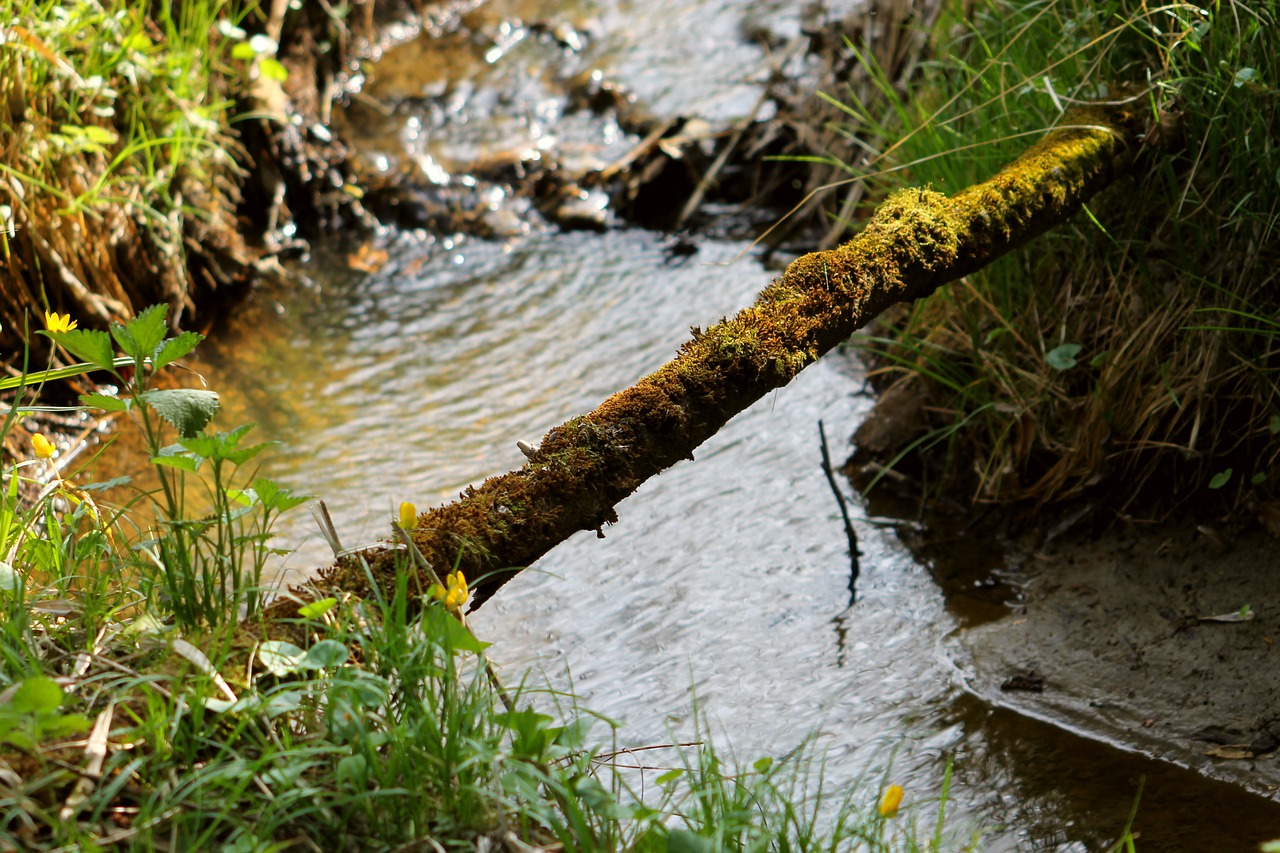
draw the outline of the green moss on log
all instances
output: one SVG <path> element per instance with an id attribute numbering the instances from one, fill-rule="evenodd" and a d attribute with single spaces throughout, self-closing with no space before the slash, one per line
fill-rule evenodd
<path id="1" fill-rule="evenodd" d="M 615 521 L 614 506 L 647 479 L 686 457 L 736 414 L 790 379 L 893 303 L 926 297 L 942 284 L 968 274 L 1068 218 L 1127 166 L 1137 129 L 1130 113 L 1097 109 L 1077 113 L 993 178 L 950 197 L 927 188 L 902 190 L 887 197 L 859 235 L 836 249 L 801 256 L 762 292 L 754 305 L 704 331 L 695 329 L 674 360 L 604 401 L 597 409 L 551 430 L 531 460 L 522 469 L 486 480 L 479 488 L 468 488 L 455 503 L 422 514 L 413 536 L 419 549 L 440 572 L 459 566 L 470 580 L 478 605 L 521 569 L 579 530 L 597 530 Z M 323 572 L 318 585 L 368 595 L 368 575 L 357 559 L 347 558 Z M 395 553 L 381 550 L 361 555 L 384 591 L 394 586 Z"/>

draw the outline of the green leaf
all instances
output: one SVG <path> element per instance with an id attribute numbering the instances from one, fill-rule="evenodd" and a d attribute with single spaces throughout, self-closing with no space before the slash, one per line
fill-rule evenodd
<path id="1" fill-rule="evenodd" d="M 674 829 L 669 832 L 667 840 L 667 853 L 720 853 L 722 848 L 714 839 L 703 837 L 689 830 Z"/>
<path id="2" fill-rule="evenodd" d="M 1077 365 L 1076 357 L 1082 349 L 1082 345 L 1069 343 L 1061 345 L 1046 353 L 1045 358 L 1047 364 L 1054 369 L 1061 371 L 1069 370 Z"/>
<path id="3" fill-rule="evenodd" d="M 1258 72 L 1253 67 L 1243 67 L 1236 71 L 1233 78 L 1233 87 L 1239 88 L 1252 81 L 1258 77 Z"/>
<path id="4" fill-rule="evenodd" d="M 159 370 L 173 361 L 188 354 L 204 339 L 203 335 L 188 331 L 184 331 L 175 337 L 165 341 L 159 352 L 155 357 L 153 363 L 155 370 Z"/>
<path id="5" fill-rule="evenodd" d="M 62 739 L 88 730 L 92 726 L 87 717 L 79 714 L 68 714 L 41 721 L 38 726 L 39 734 L 42 740 Z"/>
<path id="6" fill-rule="evenodd" d="M 231 51 L 232 58 L 240 60 L 252 60 L 256 55 L 252 46 L 246 42 L 240 42 L 233 47 Z"/>
<path id="7" fill-rule="evenodd" d="M 75 329 L 70 331 L 47 334 L 75 356 L 101 369 L 113 370 L 115 358 L 110 336 L 106 331 L 83 329 Z"/>
<path id="8" fill-rule="evenodd" d="M 277 641 L 269 640 L 261 643 L 258 648 L 257 655 L 262 664 L 273 674 L 277 676 L 283 676 L 297 671 L 301 666 L 306 654 L 304 650 L 297 646 L 286 641 Z"/>
<path id="9" fill-rule="evenodd" d="M 193 389 L 164 389 L 147 391 L 143 396 L 148 405 L 178 430 L 179 434 L 184 438 L 195 437 L 212 419 L 219 409 L 219 398 L 216 392 Z"/>
<path id="10" fill-rule="evenodd" d="M 85 125 L 81 129 L 85 137 L 93 143 L 104 146 L 115 144 L 119 139 L 119 135 L 110 129 L 94 125 Z"/>
<path id="11" fill-rule="evenodd" d="M 1273 415 L 1270 420 L 1269 426 L 1269 430 L 1272 435 L 1280 434 L 1280 415 Z"/>
<path id="12" fill-rule="evenodd" d="M 611 813 L 615 800 L 608 790 L 594 777 L 585 775 L 578 778 L 574 784 L 574 793 L 592 810 L 598 813 Z"/>
<path id="13" fill-rule="evenodd" d="M 336 640 L 326 639 L 320 641 L 307 650 L 305 657 L 299 665 L 304 669 L 323 669 L 339 666 L 347 661 L 349 657 L 349 650 L 344 644 Z"/>
<path id="14" fill-rule="evenodd" d="M 1209 488 L 1215 490 L 1219 489 L 1226 485 L 1231 479 L 1234 472 L 1232 468 L 1228 468 L 1213 476 L 1209 483 Z"/>
<path id="15" fill-rule="evenodd" d="M 148 358 L 155 355 L 168 330 L 166 322 L 168 306 L 164 304 L 157 304 L 148 308 L 127 324 L 125 330 L 136 346 L 133 350 L 126 349 L 127 353 L 137 358 Z"/>
<path id="16" fill-rule="evenodd" d="M 11 698 L 9 704 L 12 711 L 27 714 L 55 713 L 62 704 L 63 692 L 54 679 L 44 676 L 36 676 L 23 681 Z"/>
<path id="17" fill-rule="evenodd" d="M 8 592 L 12 592 L 21 588 L 22 584 L 22 577 L 13 567 L 10 563 L 0 560 L 0 591 Z"/>
<path id="18" fill-rule="evenodd" d="M 124 412 L 130 409 L 133 400 L 120 398 L 98 393 L 92 394 L 83 394 L 79 396 L 79 400 L 82 405 L 112 412 Z"/>
<path id="19" fill-rule="evenodd" d="M 259 477 L 254 479 L 251 485 L 263 505 L 269 509 L 285 512 L 314 498 L 310 495 L 294 495 L 290 489 L 283 488 L 275 481 L 265 477 Z"/>
<path id="20" fill-rule="evenodd" d="M 288 79 L 288 72 L 284 65 L 274 58 L 264 57 L 259 64 L 259 72 L 268 79 L 283 83 Z"/>
<path id="21" fill-rule="evenodd" d="M 367 789 L 367 761 L 363 755 L 349 755 L 340 760 L 335 769 L 336 780 L 340 784 L 349 784 L 352 788 L 363 791 Z"/>
<path id="22" fill-rule="evenodd" d="M 478 654 L 488 648 L 491 644 L 479 640 L 458 620 L 442 607 L 427 607 L 423 615 L 424 629 L 429 636 L 440 639 L 442 645 L 456 651 L 472 652 Z"/>
<path id="23" fill-rule="evenodd" d="M 1251 484 L 1257 486 L 1267 481 L 1268 477 L 1266 472 L 1257 472 L 1251 476 Z"/>
<path id="24" fill-rule="evenodd" d="M 276 692 L 266 701 L 262 708 L 262 712 L 270 719 L 297 710 L 302 706 L 303 696 L 302 691 L 292 690 Z"/>
<path id="25" fill-rule="evenodd" d="M 771 757 L 765 756 L 754 762 L 753 767 L 756 772 L 762 774 L 767 773 L 773 766 L 774 761 Z"/>
<path id="26" fill-rule="evenodd" d="M 195 472 L 198 468 L 201 460 L 190 456 L 180 455 L 162 455 L 150 457 L 150 462 L 154 465 L 159 465 L 189 472 Z"/>
<path id="27" fill-rule="evenodd" d="M 132 482 L 132 476 L 124 475 L 104 481 L 89 483 L 78 487 L 83 491 L 105 491 L 120 486 L 127 485 Z"/>
<path id="28" fill-rule="evenodd" d="M 684 775 L 684 770 L 680 768 L 676 768 L 668 771 L 657 777 L 656 782 L 660 787 L 665 787 L 677 781 L 680 777 Z"/>
<path id="29" fill-rule="evenodd" d="M 316 619 L 334 608 L 339 603 L 336 598 L 330 597 L 304 605 L 299 608 L 298 612 L 301 617 L 305 619 Z"/>

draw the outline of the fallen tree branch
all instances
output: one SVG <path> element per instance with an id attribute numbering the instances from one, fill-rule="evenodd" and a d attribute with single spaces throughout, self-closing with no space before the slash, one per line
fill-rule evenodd
<path id="1" fill-rule="evenodd" d="M 617 520 L 614 506 L 654 475 L 687 457 L 735 415 L 779 387 L 894 303 L 926 297 L 941 285 L 971 273 L 1067 219 L 1126 168 L 1140 135 L 1133 112 L 1098 108 L 1072 112 L 1058 128 L 991 179 L 950 197 L 929 189 L 906 189 L 889 195 L 860 234 L 838 248 L 801 256 L 762 291 L 754 305 L 704 331 L 696 329 L 672 361 L 606 400 L 593 411 L 550 430 L 522 468 L 468 488 L 456 502 L 421 514 L 412 538 L 426 560 L 444 572 L 460 568 L 471 581 L 477 607 L 521 569 L 579 530 L 597 530 Z M 364 597 L 374 583 L 388 596 L 395 587 L 396 551 L 381 550 L 343 557 L 322 572 L 314 587 L 295 588 L 293 594 L 310 598 L 319 590 L 336 589 Z M 270 621 L 289 621 L 296 613 L 296 603 L 282 598 L 267 612 Z"/>

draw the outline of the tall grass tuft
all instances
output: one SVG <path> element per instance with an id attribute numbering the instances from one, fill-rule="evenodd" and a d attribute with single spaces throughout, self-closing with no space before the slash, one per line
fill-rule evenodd
<path id="1" fill-rule="evenodd" d="M 868 54 L 857 53 L 877 87 L 875 105 L 849 91 L 828 94 L 845 112 L 840 129 L 849 138 L 885 140 L 872 152 L 829 152 L 828 161 L 844 163 L 849 179 L 884 190 L 907 182 L 951 193 L 986 177 L 1061 119 L 1065 109 L 1080 101 L 1125 101 L 1146 112 L 1150 129 L 1134 169 L 1065 227 L 907 310 L 890 314 L 854 344 L 869 353 L 883 382 L 912 373 L 926 382 L 929 418 L 917 444 L 947 446 L 944 484 L 967 486 L 974 500 L 1045 502 L 1107 493 L 1121 514 L 1143 495 L 1164 511 L 1186 501 L 1222 498 L 1218 505 L 1255 507 L 1275 497 L 1280 449 L 1276 278 L 1280 263 L 1280 142 L 1280 3 L 1168 3 L 987 0 L 970 8 L 949 7 L 931 32 L 935 59 L 921 65 L 907 92 L 884 75 Z"/>

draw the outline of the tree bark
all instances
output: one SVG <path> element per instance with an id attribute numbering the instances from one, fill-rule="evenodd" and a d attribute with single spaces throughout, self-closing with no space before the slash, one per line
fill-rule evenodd
<path id="1" fill-rule="evenodd" d="M 930 189 L 907 189 L 890 194 L 857 236 L 835 249 L 801 256 L 761 292 L 754 305 L 704 331 L 695 328 L 674 359 L 592 410 L 549 431 L 524 467 L 465 490 L 458 501 L 422 514 L 411 536 L 425 558 L 442 574 L 460 567 L 471 584 L 474 606 L 479 606 L 517 573 L 578 530 L 597 530 L 618 520 L 613 507 L 654 475 L 685 458 L 736 414 L 792 378 L 892 304 L 927 297 L 941 285 L 975 271 L 1072 216 L 1084 202 L 1124 171 L 1138 145 L 1140 115 L 1122 109 L 1091 108 L 1067 114 L 1062 125 L 992 178 L 949 197 Z M 399 571 L 417 571 L 392 550 L 343 557 L 321 572 L 317 583 L 292 591 L 301 598 L 333 590 L 368 596 L 374 583 L 389 596 Z M 297 604 L 282 597 L 267 614 L 270 621 L 294 619 Z"/>

